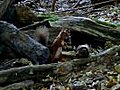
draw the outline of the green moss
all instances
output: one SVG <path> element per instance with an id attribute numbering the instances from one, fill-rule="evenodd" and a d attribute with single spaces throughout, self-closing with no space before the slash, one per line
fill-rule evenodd
<path id="1" fill-rule="evenodd" d="M 54 14 L 48 13 L 46 14 L 40 14 L 36 16 L 40 18 L 43 20 L 55 21 L 58 20 L 58 16 Z"/>
<path id="2" fill-rule="evenodd" d="M 113 24 L 109 22 L 106 22 L 97 20 L 96 22 L 98 22 L 98 23 L 103 25 L 108 26 L 115 28 L 116 28 L 116 25 Z"/>
<path id="3" fill-rule="evenodd" d="M 98 20 L 94 18 L 92 18 L 93 20 L 100 24 L 111 27 L 116 28 L 120 28 L 120 24 L 115 24 L 110 22 L 102 21 Z"/>

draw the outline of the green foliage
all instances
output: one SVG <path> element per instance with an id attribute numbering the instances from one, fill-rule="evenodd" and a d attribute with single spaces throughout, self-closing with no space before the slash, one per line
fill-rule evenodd
<path id="1" fill-rule="evenodd" d="M 44 14 L 46 13 L 42 14 L 38 14 L 37 17 L 41 18 L 43 20 L 55 21 L 58 20 L 58 16 L 54 14 L 48 13 Z"/>

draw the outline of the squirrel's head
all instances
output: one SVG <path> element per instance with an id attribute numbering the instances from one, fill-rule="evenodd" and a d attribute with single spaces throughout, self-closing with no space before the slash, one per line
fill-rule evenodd
<path id="1" fill-rule="evenodd" d="M 70 36 L 70 30 L 66 29 L 65 30 L 61 30 L 60 35 L 61 37 L 65 39 L 66 38 Z"/>

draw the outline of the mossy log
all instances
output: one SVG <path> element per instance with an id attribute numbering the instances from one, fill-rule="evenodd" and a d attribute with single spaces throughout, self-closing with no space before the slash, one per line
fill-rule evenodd
<path id="1" fill-rule="evenodd" d="M 111 41 L 114 43 L 119 45 L 120 43 L 120 30 L 117 29 L 112 27 L 101 24 L 100 24 L 97 22 L 89 18 L 83 17 L 67 16 L 66 17 L 62 17 L 58 18 L 58 20 L 54 22 L 50 22 L 50 24 L 53 28 L 57 28 L 53 31 L 53 33 L 58 30 L 63 27 L 68 29 L 71 30 L 71 39 L 72 45 L 77 47 L 79 45 L 86 44 L 86 43 L 96 48 L 96 46 L 100 46 L 100 47 L 104 48 L 105 46 L 106 41 L 110 40 Z"/>
<path id="2" fill-rule="evenodd" d="M 101 37 L 111 40 L 119 40 L 120 42 L 120 31 L 114 28 L 108 26 L 102 25 L 98 23 L 93 20 L 92 20 L 89 18 L 81 17 L 67 16 L 65 17 L 61 17 L 55 22 L 51 22 L 51 26 L 54 27 L 65 27 L 69 29 L 72 29 L 79 32 L 84 32 L 92 35 L 97 37 Z"/>
<path id="3" fill-rule="evenodd" d="M 9 47 L 13 52 L 19 56 L 28 58 L 29 59 L 35 64 L 42 64 L 47 62 L 49 56 L 49 52 L 48 48 L 39 43 L 30 37 L 28 37 L 30 36 L 20 31 L 13 25 L 6 22 L 0 21 L 0 37 L 1 43 L 7 47 Z"/>

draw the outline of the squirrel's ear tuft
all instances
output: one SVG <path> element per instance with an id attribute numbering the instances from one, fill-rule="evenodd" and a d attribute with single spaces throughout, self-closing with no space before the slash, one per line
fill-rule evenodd
<path id="1" fill-rule="evenodd" d="M 66 29 L 63 31 L 68 35 L 70 35 L 70 30 Z"/>
<path id="2" fill-rule="evenodd" d="M 61 32 L 67 32 L 67 29 L 62 29 Z"/>

